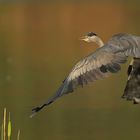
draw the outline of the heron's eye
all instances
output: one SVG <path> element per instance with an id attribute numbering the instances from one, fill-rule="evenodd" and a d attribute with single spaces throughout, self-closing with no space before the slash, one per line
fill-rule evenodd
<path id="1" fill-rule="evenodd" d="M 90 32 L 86 35 L 90 37 L 93 36 L 97 36 L 97 34 L 93 32 Z"/>

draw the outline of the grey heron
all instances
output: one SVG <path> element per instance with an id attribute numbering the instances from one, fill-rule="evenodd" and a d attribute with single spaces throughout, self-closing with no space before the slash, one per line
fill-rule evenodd
<path id="1" fill-rule="evenodd" d="M 69 93 L 73 92 L 77 87 L 87 85 L 88 83 L 96 81 L 96 80 L 104 78 L 108 76 L 113 73 L 117 73 L 121 68 L 120 64 L 122 64 L 126 62 L 129 55 L 130 56 L 136 58 L 140 58 L 140 37 L 135 35 L 120 33 L 113 36 L 111 38 L 108 42 L 104 44 L 100 37 L 95 33 L 91 32 L 90 32 L 81 39 L 87 42 L 94 42 L 98 44 L 99 48 L 97 49 L 92 53 L 85 57 L 81 60 L 75 65 L 70 73 L 65 79 L 61 85 L 55 93 L 47 102 L 40 106 L 33 109 L 32 108 L 32 113 L 31 117 L 33 116 L 43 108 L 46 106 L 50 105 L 52 103 L 58 98 Z M 136 95 L 134 94 L 132 99 L 136 102 L 140 99 L 140 94 Z M 127 94 L 124 94 L 124 98 L 128 96 Z"/>

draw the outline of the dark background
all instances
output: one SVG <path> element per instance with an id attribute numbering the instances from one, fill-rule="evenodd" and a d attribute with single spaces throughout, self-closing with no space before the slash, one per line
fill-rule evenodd
<path id="1" fill-rule="evenodd" d="M 122 99 L 121 99 L 127 78 L 126 72 L 129 62 L 122 66 L 122 70 L 121 72 L 106 79 L 98 81 L 83 88 L 79 88 L 72 94 L 63 97 L 31 119 L 29 117 L 31 110 L 34 106 L 39 105 L 48 99 L 57 89 L 68 74 L 75 63 L 84 56 L 94 51 L 98 46 L 94 43 L 88 44 L 79 40 L 80 37 L 91 31 L 95 32 L 106 42 L 113 34 L 122 32 L 140 35 L 140 10 L 139 8 L 140 2 L 135 0 L 131 1 L 105 0 L 96 1 L 92 0 L 72 1 L 57 0 L 39 1 L 35 0 L 29 1 L 16 1 L 1 0 L 0 3 L 0 119 L 2 123 L 2 113 L 4 106 L 11 112 L 12 126 L 13 124 L 12 137 L 16 140 L 17 130 L 21 129 L 21 140 L 75 140 L 130 140 L 140 138 L 140 105 L 135 105 Z"/>

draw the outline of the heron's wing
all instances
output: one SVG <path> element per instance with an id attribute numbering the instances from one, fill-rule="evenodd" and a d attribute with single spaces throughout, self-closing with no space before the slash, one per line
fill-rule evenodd
<path id="1" fill-rule="evenodd" d="M 122 97 L 123 98 L 127 99 L 128 100 L 133 100 L 135 104 L 136 103 L 139 103 L 140 101 L 140 59 L 138 58 L 134 58 L 133 64 L 131 65 L 129 65 L 128 72 L 128 80 L 125 88 L 124 93 Z"/>
<path id="2" fill-rule="evenodd" d="M 115 73 L 119 71 L 120 69 L 120 63 L 122 63 L 126 62 L 127 56 L 123 55 L 125 54 L 117 53 L 117 54 L 110 52 L 103 48 L 100 48 L 95 51 L 95 52 L 84 58 L 76 64 L 66 79 L 65 79 L 60 87 L 52 97 L 45 103 L 39 107 L 37 107 L 32 110 L 33 114 L 32 113 L 31 117 L 33 116 L 39 111 L 46 106 L 52 103 L 58 98 L 64 95 L 72 92 L 79 86 L 83 86 L 89 83 L 90 82 L 100 79 L 101 79 L 107 76 L 111 73 Z"/>
<path id="3" fill-rule="evenodd" d="M 35 113 L 42 109 L 43 107 L 48 105 L 55 101 L 58 98 L 65 94 L 67 94 L 74 91 L 78 86 L 82 86 L 87 84 L 91 81 L 94 81 L 105 77 L 109 74 L 118 72 L 120 69 L 120 64 L 126 62 L 127 56 L 140 57 L 140 38 L 131 35 L 123 34 L 119 34 L 114 36 L 113 36 L 111 40 L 110 40 L 102 47 L 97 49 L 95 52 L 84 58 L 76 64 L 68 76 L 64 81 L 60 87 L 52 97 L 46 103 L 39 107 L 33 109 L 33 113 L 34 111 Z"/>
<path id="4" fill-rule="evenodd" d="M 130 34 L 126 34 L 120 33 L 121 34 L 117 34 L 112 37 L 107 43 L 109 46 L 105 48 L 109 50 L 107 51 L 110 51 L 114 53 L 120 52 L 125 54 L 127 56 L 131 56 L 136 58 L 140 58 L 140 38 L 139 36 L 135 36 Z"/>
<path id="5" fill-rule="evenodd" d="M 125 55 L 118 53 L 119 54 L 114 54 L 103 49 L 98 49 L 96 52 L 86 57 L 75 65 L 75 67 L 74 67 L 69 75 L 66 80 L 69 84 L 69 88 L 73 91 L 78 85 L 83 86 L 89 83 L 90 82 L 97 81 L 95 80 L 101 79 L 108 76 L 111 73 L 115 73 L 119 71 L 120 69 L 120 65 L 118 64 L 126 62 L 127 57 Z"/>

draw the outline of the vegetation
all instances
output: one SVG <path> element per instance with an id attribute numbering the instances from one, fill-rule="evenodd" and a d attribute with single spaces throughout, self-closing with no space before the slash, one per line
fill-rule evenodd
<path id="1" fill-rule="evenodd" d="M 1 140 L 11 140 L 12 130 L 12 124 L 11 120 L 10 111 L 8 115 L 7 116 L 7 112 L 6 108 L 4 108 L 3 115 L 3 119 L 1 127 Z M 17 139 L 18 140 L 19 140 L 20 136 L 20 130 L 18 130 Z"/>

